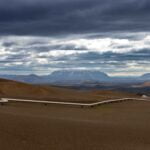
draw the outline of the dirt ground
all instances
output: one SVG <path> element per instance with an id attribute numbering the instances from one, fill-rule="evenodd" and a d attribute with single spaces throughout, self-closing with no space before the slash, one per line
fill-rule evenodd
<path id="1" fill-rule="evenodd" d="M 0 106 L 0 149 L 3 150 L 150 150 L 150 102 L 133 101 L 125 102 L 100 106 L 93 108 L 77 108 L 73 107 L 59 106 L 51 105 L 45 106 L 41 104 L 32 104 L 14 103 L 8 104 L 4 106 Z"/>

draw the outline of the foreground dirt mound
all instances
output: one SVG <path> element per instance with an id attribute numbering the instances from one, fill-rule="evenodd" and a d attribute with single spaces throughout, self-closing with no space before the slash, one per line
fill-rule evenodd
<path id="1" fill-rule="evenodd" d="M 69 101 L 84 101 L 86 102 L 103 100 L 109 98 L 117 98 L 121 97 L 134 96 L 134 95 L 116 91 L 90 91 L 92 92 L 86 91 L 80 91 L 69 89 L 53 87 L 54 86 L 38 85 L 34 85 L 20 82 L 12 81 L 13 80 L 0 79 L 0 97 L 18 98 L 37 99 L 50 100 Z"/>
<path id="2" fill-rule="evenodd" d="M 18 82 L 9 80 L 1 79 L 0 80 L 0 96 L 3 97 L 8 97 L 23 98 L 46 99 L 56 99 L 54 98 L 61 99 L 66 99 L 73 98 L 76 96 L 74 95 L 82 96 L 86 95 L 73 90 L 64 89 L 53 87 L 48 86 L 34 85 Z"/>

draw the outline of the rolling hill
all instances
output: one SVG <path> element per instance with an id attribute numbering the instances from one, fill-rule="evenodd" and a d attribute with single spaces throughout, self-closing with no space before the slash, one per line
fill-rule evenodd
<path id="1" fill-rule="evenodd" d="M 55 86 L 39 85 L 34 85 L 21 82 L 11 81 L 13 80 L 0 79 L 0 97 L 19 98 L 31 99 L 48 100 L 67 101 L 73 101 L 84 102 L 97 101 L 106 99 L 111 98 L 130 97 L 136 96 L 135 94 L 131 94 L 126 92 L 113 91 L 105 90 L 98 91 L 100 90 L 90 91 L 81 91 L 63 88 L 53 87 Z"/>

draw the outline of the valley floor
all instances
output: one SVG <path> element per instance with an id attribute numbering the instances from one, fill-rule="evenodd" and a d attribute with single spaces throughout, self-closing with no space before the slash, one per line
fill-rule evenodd
<path id="1" fill-rule="evenodd" d="M 0 107 L 0 149 L 7 150 L 149 150 L 150 148 L 150 102 L 136 101 L 126 101 L 128 102 L 116 103 L 108 105 L 100 106 L 93 108 L 80 108 L 61 106 L 50 105 L 46 106 L 39 104 L 10 103 L 6 105 Z"/>

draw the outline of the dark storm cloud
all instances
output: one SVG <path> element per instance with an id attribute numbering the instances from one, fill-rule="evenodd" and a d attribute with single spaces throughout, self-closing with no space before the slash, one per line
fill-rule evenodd
<path id="1" fill-rule="evenodd" d="M 14 54 L 16 55 L 11 55 L 5 58 L 10 61 L 22 61 L 23 62 L 25 58 L 26 60 L 29 56 L 29 54 Z"/>
<path id="2" fill-rule="evenodd" d="M 65 35 L 69 34 L 84 33 L 104 32 L 109 31 L 113 32 L 114 31 L 149 31 L 150 27 L 150 16 L 149 18 L 150 10 L 150 0 L 144 0 L 141 1 L 137 0 L 78 0 L 54 0 L 56 1 L 48 0 L 30 0 L 25 1 L 21 0 L 0 0 L 0 34 L 3 35 L 17 34 L 18 35 L 46 35 L 50 36 L 55 34 L 56 35 L 64 34 Z"/>
<path id="3" fill-rule="evenodd" d="M 16 45 L 16 43 L 14 42 L 4 42 L 3 41 L 2 46 L 6 47 L 10 47 Z"/>

